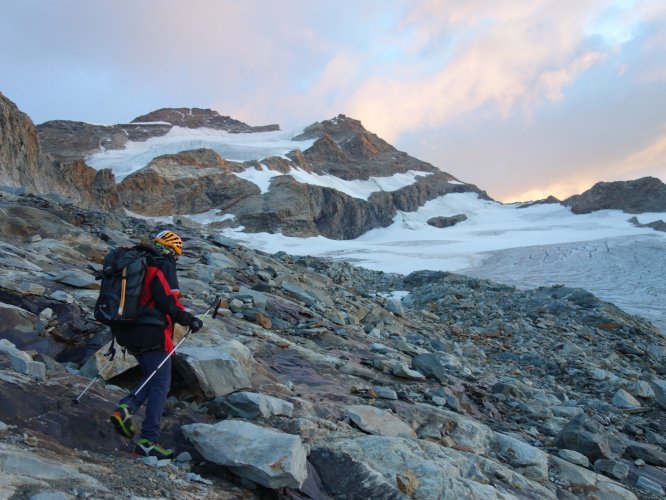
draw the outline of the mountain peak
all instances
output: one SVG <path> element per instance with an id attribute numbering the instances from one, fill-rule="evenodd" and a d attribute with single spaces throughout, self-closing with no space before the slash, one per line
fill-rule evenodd
<path id="1" fill-rule="evenodd" d="M 279 125 L 275 124 L 260 126 L 251 126 L 238 120 L 234 119 L 229 116 L 221 115 L 216 111 L 211 109 L 195 108 L 162 108 L 136 118 L 130 123 L 138 123 L 165 122 L 175 126 L 194 129 L 199 128 L 210 128 L 219 130 L 223 130 L 234 133 L 256 132 L 273 131 L 280 130 Z"/>

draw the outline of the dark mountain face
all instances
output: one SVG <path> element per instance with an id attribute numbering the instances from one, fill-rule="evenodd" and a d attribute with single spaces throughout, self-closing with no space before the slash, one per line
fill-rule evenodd
<path id="1" fill-rule="evenodd" d="M 661 212 L 666 212 L 666 185 L 656 178 L 652 177 L 645 177 L 636 180 L 611 182 L 599 182 L 590 189 L 579 195 L 572 196 L 563 201 L 563 205 L 570 207 L 573 213 L 582 214 L 605 209 L 618 209 L 628 213 Z"/>

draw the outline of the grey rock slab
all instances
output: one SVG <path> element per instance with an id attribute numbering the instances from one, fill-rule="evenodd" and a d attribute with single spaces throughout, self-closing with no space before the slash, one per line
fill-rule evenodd
<path id="1" fill-rule="evenodd" d="M 640 380 L 632 383 L 627 387 L 627 390 L 631 395 L 648 399 L 652 399 L 655 398 L 655 393 L 650 383 L 645 381 Z"/>
<path id="2" fill-rule="evenodd" d="M 543 451 L 537 448 L 515 438 L 501 433 L 495 433 L 493 437 L 492 448 L 500 457 L 521 472 L 525 472 L 542 479 L 548 479 L 548 455 Z"/>
<path id="3" fill-rule="evenodd" d="M 28 361 L 21 357 L 11 354 L 10 355 L 10 361 L 13 369 L 18 372 L 29 376 L 37 380 L 46 380 L 46 365 L 43 363 L 30 360 Z"/>
<path id="4" fill-rule="evenodd" d="M 251 378 L 255 363 L 250 350 L 238 341 L 233 340 L 211 347 L 198 347 L 183 344 L 177 353 L 177 361 L 186 380 L 201 391 L 206 397 L 215 397 L 224 396 L 233 392 L 251 387 Z"/>
<path id="5" fill-rule="evenodd" d="M 108 380 L 133 368 L 139 365 L 134 356 L 128 355 L 124 356 L 118 347 L 116 347 L 117 352 L 112 361 L 105 355 L 108 351 L 111 343 L 110 341 L 97 351 L 86 362 L 80 369 L 81 375 L 92 378 L 98 375 L 104 380 Z"/>
<path id="6" fill-rule="evenodd" d="M 206 294 L 210 293 L 210 285 L 199 280 L 191 278 L 181 277 L 178 281 L 181 290 L 186 290 L 188 294 L 193 295 L 201 295 L 205 296 Z"/>
<path id="7" fill-rule="evenodd" d="M 96 280 L 91 274 L 78 270 L 68 270 L 56 274 L 53 278 L 54 281 L 78 288 L 100 289 L 100 281 Z"/>
<path id="8" fill-rule="evenodd" d="M 639 475 L 636 483 L 636 487 L 641 490 L 661 497 L 665 496 L 664 489 L 659 484 L 650 479 L 643 475 Z"/>
<path id="9" fill-rule="evenodd" d="M 392 389 L 380 386 L 373 386 L 373 389 L 379 398 L 394 400 L 398 399 L 397 392 Z"/>
<path id="10" fill-rule="evenodd" d="M 269 488 L 277 489 L 284 487 L 299 489 L 307 477 L 307 452 L 299 436 L 284 433 L 239 420 L 228 419 L 213 425 L 207 424 L 191 424 L 182 427 L 182 431 L 206 460 L 225 466 L 237 475 Z"/>
<path id="11" fill-rule="evenodd" d="M 426 353 L 415 356 L 412 361 L 412 367 L 429 378 L 433 378 L 441 382 L 445 382 L 450 374 L 455 374 L 464 373 L 465 369 L 461 360 L 457 357 L 451 354 L 441 352 L 437 353 Z"/>
<path id="12" fill-rule="evenodd" d="M 211 242 L 218 246 L 230 249 L 234 249 L 238 247 L 238 243 L 234 240 L 219 234 L 214 234 L 207 237 Z"/>
<path id="13" fill-rule="evenodd" d="M 641 459 L 648 464 L 662 467 L 666 467 L 666 453 L 660 447 L 655 445 L 637 442 L 630 442 L 625 449 L 625 454 L 634 459 Z"/>
<path id="14" fill-rule="evenodd" d="M 29 354 L 16 348 L 15 345 L 6 339 L 0 339 L 0 352 L 8 353 L 12 369 L 19 373 L 29 376 L 37 380 L 45 380 L 46 376 L 46 364 L 33 360 Z"/>
<path id="15" fill-rule="evenodd" d="M 368 433 L 389 436 L 416 437 L 415 431 L 407 424 L 397 416 L 387 411 L 368 405 L 355 405 L 344 408 L 350 419 L 360 428 Z"/>
<path id="16" fill-rule="evenodd" d="M 619 461 L 603 459 L 599 459 L 594 462 L 594 469 L 598 472 L 618 480 L 623 480 L 629 475 L 629 466 Z"/>
<path id="17" fill-rule="evenodd" d="M 613 397 L 612 400 L 613 405 L 621 409 L 636 409 L 641 407 L 641 403 L 633 397 L 630 393 L 623 389 L 618 389 L 618 390 Z"/>
<path id="18" fill-rule="evenodd" d="M 34 332 L 37 319 L 36 315 L 26 310 L 16 306 L 0 302 L 0 317 L 3 319 L 0 322 L 0 334 L 12 331 L 19 332 Z"/>
<path id="19" fill-rule="evenodd" d="M 568 487 L 575 491 L 581 490 L 582 491 L 594 492 L 600 498 L 618 500 L 635 500 L 638 498 L 630 490 L 604 476 L 591 471 L 554 456 L 550 456 L 551 474 L 555 474 L 557 483 Z"/>
<path id="20" fill-rule="evenodd" d="M 559 457 L 569 462 L 579 466 L 587 468 L 590 464 L 589 459 L 584 455 L 580 453 L 573 450 L 561 449 L 558 453 Z"/>
<path id="21" fill-rule="evenodd" d="M 578 407 L 564 406 L 554 406 L 549 409 L 555 417 L 562 417 L 570 419 L 574 417 L 583 413 L 583 408 Z"/>
<path id="22" fill-rule="evenodd" d="M 300 301 L 309 306 L 313 306 L 318 299 L 318 298 L 311 290 L 307 290 L 299 285 L 286 281 L 282 283 L 282 290 L 283 290 L 296 299 Z"/>
<path id="23" fill-rule="evenodd" d="M 281 416 L 292 417 L 294 405 L 287 401 L 277 398 L 257 393 L 240 391 L 227 396 L 217 398 L 209 404 L 209 408 L 214 408 L 224 414 L 234 417 L 249 419 L 255 419 L 260 417 L 267 418 L 274 416 Z"/>
<path id="24" fill-rule="evenodd" d="M 49 257 L 53 255 L 58 255 L 59 258 L 63 260 L 68 260 L 71 262 L 84 262 L 87 260 L 85 255 L 75 249 L 71 242 L 64 242 L 48 238 L 32 243 L 27 246 L 27 249 L 33 253 L 43 255 Z"/>
<path id="25" fill-rule="evenodd" d="M 54 300 L 65 303 L 70 304 L 74 302 L 74 300 L 73 296 L 61 290 L 56 290 L 48 296 Z"/>
<path id="26" fill-rule="evenodd" d="M 404 363 L 395 363 L 391 369 L 391 373 L 397 377 L 409 379 L 414 380 L 425 380 L 426 378 L 423 374 L 416 370 L 411 369 Z"/>
<path id="27" fill-rule="evenodd" d="M 660 379 L 653 379 L 651 382 L 652 388 L 655 394 L 657 401 L 662 408 L 666 410 L 666 380 Z"/>
<path id="28" fill-rule="evenodd" d="M 10 444 L 0 443 L 0 472 L 10 475 L 24 476 L 35 479 L 48 481 L 57 480 L 63 480 L 87 486 L 99 491 L 108 492 L 107 488 L 90 476 L 81 473 L 72 467 L 62 463 L 38 456 L 33 453 L 27 452 Z"/>

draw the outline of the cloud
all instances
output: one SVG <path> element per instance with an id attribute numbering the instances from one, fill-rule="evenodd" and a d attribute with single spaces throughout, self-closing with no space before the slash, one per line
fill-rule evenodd
<path id="1" fill-rule="evenodd" d="M 663 176 L 666 177 L 666 126 L 664 126 L 661 134 L 648 145 L 642 149 L 628 156 L 619 166 L 619 170 L 622 174 L 633 175 L 637 172 L 651 171 L 656 168 L 660 170 Z"/>
<path id="2" fill-rule="evenodd" d="M 544 71 L 538 78 L 536 95 L 542 95 L 547 99 L 553 101 L 561 100 L 564 96 L 562 91 L 564 87 L 573 83 L 578 77 L 582 73 L 597 63 L 606 58 L 605 54 L 598 52 L 589 52 L 573 60 L 567 67 L 559 69 L 555 71 Z"/>
<path id="3" fill-rule="evenodd" d="M 439 2 L 424 2 L 404 19 L 402 26 L 413 41 L 411 48 L 423 57 L 437 59 L 437 53 L 442 47 L 451 54 L 440 67 L 428 74 L 423 73 L 421 66 L 413 65 L 410 75 L 400 80 L 389 78 L 369 78 L 350 98 L 349 108 L 371 128 L 391 141 L 406 131 L 445 124 L 463 115 L 479 111 L 495 113 L 501 119 L 517 111 L 528 114 L 543 102 L 562 99 L 564 88 L 606 57 L 602 51 L 586 49 L 584 27 L 593 18 L 600 2 L 560 3 L 537 2 L 530 5 L 519 1 L 495 2 L 449 2 L 445 7 Z M 456 40 L 453 47 L 448 46 L 451 40 Z"/>

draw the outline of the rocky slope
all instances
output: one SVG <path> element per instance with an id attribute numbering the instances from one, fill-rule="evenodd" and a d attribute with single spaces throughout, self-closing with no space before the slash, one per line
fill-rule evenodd
<path id="1" fill-rule="evenodd" d="M 141 220 L 82 209 L 32 196 L 0 195 L 0 317 L 0 473 L 6 498 L 30 498 L 40 493 L 59 497 L 250 498 L 661 498 L 665 483 L 666 340 L 657 329 L 580 289 L 552 287 L 524 291 L 487 281 L 445 273 L 421 272 L 405 276 L 362 270 L 345 263 L 252 251 L 192 224 L 176 228 L 184 236 L 186 252 L 178 264 L 183 300 L 194 311 L 203 312 L 217 295 L 225 302 L 217 319 L 206 318 L 204 330 L 186 338 L 176 358 L 170 402 L 164 421 L 164 443 L 184 452 L 173 464 L 141 464 L 128 453 L 132 445 L 114 434 L 106 419 L 118 399 L 138 378 L 129 358 L 118 355 L 110 367 L 103 356 L 110 333 L 91 318 L 98 284 L 86 270 L 87 263 L 96 266 L 109 247 L 140 240 L 157 228 Z M 76 405 L 72 403 L 101 369 L 102 375 Z"/>

